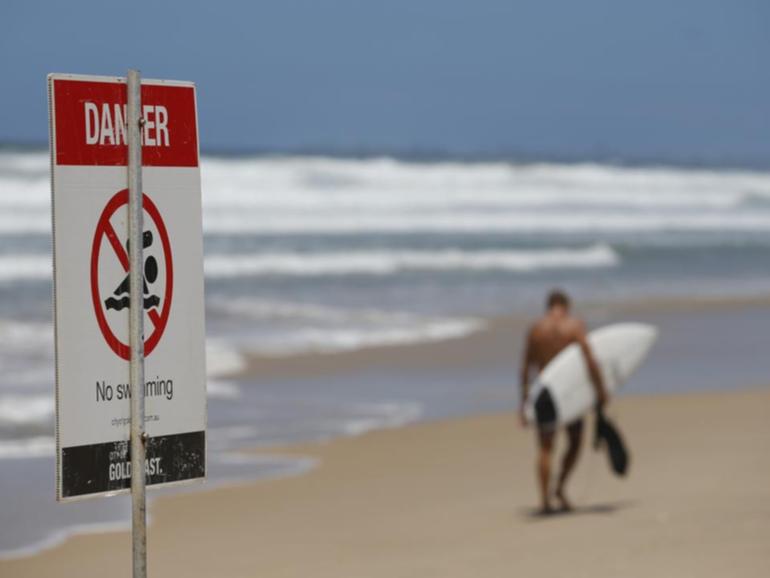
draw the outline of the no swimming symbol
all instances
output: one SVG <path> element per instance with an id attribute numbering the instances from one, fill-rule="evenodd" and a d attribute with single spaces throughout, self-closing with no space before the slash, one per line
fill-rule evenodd
<path id="1" fill-rule="evenodd" d="M 124 189 L 115 194 L 106 205 L 100 217 L 95 230 L 91 253 L 90 282 L 93 305 L 99 327 L 108 345 L 117 355 L 126 360 L 130 358 L 130 346 L 117 337 L 108 319 L 107 310 L 120 311 L 129 306 L 128 283 L 129 260 L 128 255 L 128 242 L 122 243 L 110 220 L 120 208 L 128 204 L 128 190 Z M 145 214 L 145 229 L 142 240 L 144 249 L 159 244 L 162 249 L 162 268 L 159 272 L 156 256 L 149 255 L 144 262 L 144 308 L 153 328 L 144 342 L 144 354 L 149 356 L 160 341 L 169 319 L 173 293 L 173 268 L 170 241 L 165 224 L 155 204 L 147 195 L 143 193 L 143 206 Z M 109 282 L 116 288 L 107 295 L 102 295 L 100 288 L 100 277 L 107 271 L 116 268 L 106 266 L 105 260 L 117 262 L 122 276 Z M 161 277 L 166 287 L 159 296 L 151 288 Z M 148 228 L 147 214 L 151 219 L 151 223 L 157 232 L 158 240 Z M 109 247 L 102 252 L 102 246 Z"/>
<path id="2" fill-rule="evenodd" d="M 157 261 L 154 256 L 149 256 L 144 260 L 143 301 L 143 306 L 145 310 L 151 310 L 150 314 L 155 313 L 154 307 L 158 307 L 160 300 L 158 296 L 150 293 L 148 286 L 148 280 L 150 284 L 155 282 L 158 276 L 158 270 Z M 105 301 L 105 305 L 107 309 L 113 309 L 117 311 L 130 307 L 130 297 L 129 293 L 130 281 L 130 277 L 127 273 L 125 277 L 112 294 L 115 296 L 108 297 Z M 143 232 L 143 250 L 152 246 L 153 240 L 152 232 L 148 230 Z M 130 241 L 126 241 L 126 253 L 129 253 L 129 249 Z"/>

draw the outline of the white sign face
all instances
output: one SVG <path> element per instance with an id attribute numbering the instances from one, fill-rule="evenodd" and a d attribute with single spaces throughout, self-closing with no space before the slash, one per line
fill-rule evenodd
<path id="1" fill-rule="evenodd" d="M 128 208 L 125 79 L 63 75 L 49 75 L 49 92 L 53 201 L 56 362 L 57 499 L 64 500 L 124 491 L 130 489 L 130 390 L 129 377 Z M 205 478 L 206 419 L 205 342 L 200 178 L 195 88 L 191 83 L 146 80 L 142 84 L 143 148 L 143 249 L 144 269 L 145 427 L 148 438 L 145 467 L 147 486 Z"/>

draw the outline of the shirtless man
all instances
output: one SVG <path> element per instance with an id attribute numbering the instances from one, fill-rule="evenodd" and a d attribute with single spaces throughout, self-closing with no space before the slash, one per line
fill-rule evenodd
<path id="1" fill-rule="evenodd" d="M 581 320 L 570 315 L 570 299 L 563 291 L 555 290 L 548 295 L 545 315 L 531 326 L 528 334 L 521 371 L 521 393 L 520 416 L 523 426 L 527 423 L 523 408 L 528 398 L 531 368 L 535 368 L 538 373 L 563 349 L 572 343 L 578 343 L 584 355 L 591 379 L 596 390 L 598 404 L 602 406 L 607 402 L 607 396 L 600 371 L 587 341 L 585 325 Z M 537 471 L 541 496 L 542 513 L 547 514 L 554 511 L 549 490 L 551 457 L 556 429 L 556 416 L 553 402 L 547 391 L 543 390 L 535 401 L 535 409 L 538 431 L 539 453 L 537 463 Z M 564 456 L 554 495 L 561 510 L 566 511 L 571 510 L 571 505 L 565 494 L 565 485 L 575 465 L 579 453 L 583 428 L 583 417 L 567 425 L 568 446 Z"/>

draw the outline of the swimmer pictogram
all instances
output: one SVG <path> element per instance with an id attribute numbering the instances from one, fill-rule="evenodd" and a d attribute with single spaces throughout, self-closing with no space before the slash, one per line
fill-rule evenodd
<path id="1" fill-rule="evenodd" d="M 160 301 L 157 295 L 149 294 L 148 282 L 151 284 L 155 282 L 158 276 L 158 268 L 157 261 L 154 256 L 150 256 L 145 259 L 144 267 L 143 300 L 145 310 L 158 306 Z M 130 287 L 129 278 L 127 274 L 124 279 L 113 293 L 113 295 L 105 300 L 105 308 L 119 311 L 130 306 L 129 285 Z M 146 249 L 152 245 L 153 239 L 152 231 L 145 231 L 143 234 L 143 248 Z M 129 253 L 129 246 L 130 241 L 126 240 L 126 253 Z"/>
<path id="2" fill-rule="evenodd" d="M 108 345 L 121 358 L 128 360 L 130 356 L 130 349 L 127 342 L 117 337 L 108 317 L 107 311 L 119 312 L 129 307 L 129 242 L 122 243 L 111 221 L 116 212 L 128 202 L 128 190 L 124 189 L 115 194 L 107 203 L 98 221 L 94 234 L 91 256 L 91 290 L 94 309 L 99 327 Z M 142 242 L 144 250 L 159 248 L 158 256 L 162 258 L 162 269 L 155 254 L 148 255 L 144 262 L 143 305 L 152 329 L 144 343 L 144 353 L 147 357 L 160 341 L 169 319 L 173 293 L 173 268 L 171 248 L 167 229 L 158 209 L 148 195 L 143 194 L 143 205 L 146 225 L 152 225 L 143 232 Z M 108 297 L 103 298 L 100 288 L 101 263 L 103 259 L 117 261 L 122 278 Z M 165 288 L 157 287 L 161 277 Z M 151 227 L 157 232 L 157 241 Z"/>

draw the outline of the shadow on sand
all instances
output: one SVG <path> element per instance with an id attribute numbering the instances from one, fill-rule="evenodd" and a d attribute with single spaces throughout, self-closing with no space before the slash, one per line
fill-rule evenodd
<path id="1" fill-rule="evenodd" d="M 609 515 L 630 507 L 635 504 L 633 501 L 619 501 L 615 502 L 601 503 L 576 507 L 571 510 L 555 510 L 549 513 L 544 513 L 539 509 L 527 508 L 519 510 L 522 516 L 531 520 L 544 520 L 583 515 Z"/>

